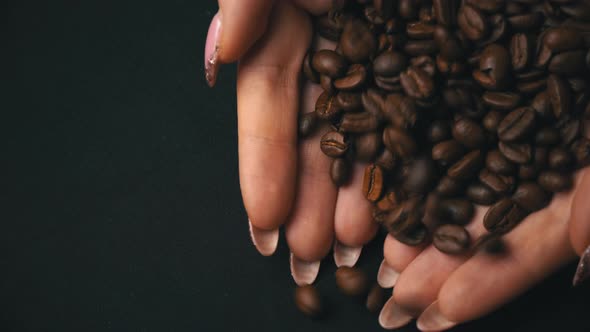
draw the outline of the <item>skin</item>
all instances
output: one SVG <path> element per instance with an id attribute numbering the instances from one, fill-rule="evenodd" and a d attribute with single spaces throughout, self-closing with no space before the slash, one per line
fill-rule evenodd
<path id="1" fill-rule="evenodd" d="M 227 63 L 240 60 L 237 84 L 240 183 L 245 207 L 253 225 L 266 230 L 276 229 L 285 223 L 287 241 L 294 256 L 306 261 L 318 261 L 328 254 L 334 237 L 348 246 L 360 246 L 372 240 L 377 228 L 371 223 L 368 205 L 360 193 L 361 167 L 356 167 L 351 184 L 338 190 L 331 183 L 328 175 L 329 161 L 319 150 L 317 142 L 320 132 L 298 144 L 296 137 L 297 113 L 312 111 L 320 88 L 301 84 L 299 74 L 301 62 L 312 40 L 312 33 L 308 13 L 319 14 L 327 11 L 332 1 L 294 1 L 220 0 L 220 15 L 223 21 L 219 46 L 219 63 Z M 520 226 L 504 237 L 510 251 L 500 259 L 477 253 L 474 257 L 444 255 L 431 246 L 423 248 L 409 247 L 388 236 L 384 245 L 385 262 L 400 274 L 393 296 L 397 303 L 418 315 L 436 300 L 441 312 L 449 320 L 460 323 L 484 316 L 525 291 L 582 253 L 590 243 L 590 205 L 586 203 L 590 193 L 590 171 L 585 170 L 577 175 L 575 189 L 568 193 L 556 195 L 549 207 L 528 217 Z M 478 214 L 467 228 L 473 238 L 483 233 L 482 220 L 486 208 L 478 208 Z M 500 283 L 504 287 L 491 287 Z"/>

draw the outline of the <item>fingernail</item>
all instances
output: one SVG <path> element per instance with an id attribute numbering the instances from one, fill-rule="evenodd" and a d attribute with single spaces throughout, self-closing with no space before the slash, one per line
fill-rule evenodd
<path id="1" fill-rule="evenodd" d="M 438 305 L 438 301 L 436 301 L 426 308 L 426 309 L 420 316 L 417 321 L 417 327 L 420 331 L 424 332 L 428 332 L 441 331 L 449 329 L 457 325 L 457 323 L 452 321 L 447 318 L 441 313 Z"/>
<path id="2" fill-rule="evenodd" d="M 389 288 L 394 287 L 396 283 L 399 276 L 399 273 L 392 268 L 387 264 L 385 260 L 383 260 L 379 268 L 377 277 L 377 281 L 379 285 L 383 288 Z"/>
<path id="3" fill-rule="evenodd" d="M 312 284 L 315 280 L 318 274 L 320 266 L 320 261 L 311 262 L 303 261 L 296 257 L 291 252 L 290 257 L 290 263 L 291 273 L 294 280 L 298 286 L 302 286 Z"/>
<path id="4" fill-rule="evenodd" d="M 213 18 L 210 24 L 206 40 L 205 49 L 205 74 L 207 82 L 210 87 L 214 86 L 216 81 L 217 75 L 219 69 L 218 56 L 218 40 L 220 36 L 221 24 L 221 20 L 219 11 Z"/>
<path id="5" fill-rule="evenodd" d="M 335 241 L 334 248 L 334 260 L 337 267 L 345 266 L 352 267 L 355 265 L 359 258 L 362 251 L 363 246 L 357 247 L 353 247 L 347 246 L 343 244 L 338 241 Z"/>
<path id="6" fill-rule="evenodd" d="M 590 246 L 588 246 L 581 256 L 573 281 L 573 286 L 577 286 L 590 278 Z"/>
<path id="7" fill-rule="evenodd" d="M 393 299 L 392 296 L 385 304 L 382 309 L 379 316 L 379 324 L 385 329 L 394 329 L 399 328 L 408 324 L 413 318 L 412 314 L 408 311 L 402 307 L 397 304 Z"/>
<path id="8" fill-rule="evenodd" d="M 279 237 L 279 233 L 278 229 L 270 230 L 264 230 L 253 226 L 250 220 L 248 220 L 250 234 L 252 241 L 259 253 L 265 256 L 269 256 L 273 254 L 276 250 L 278 242 Z"/>

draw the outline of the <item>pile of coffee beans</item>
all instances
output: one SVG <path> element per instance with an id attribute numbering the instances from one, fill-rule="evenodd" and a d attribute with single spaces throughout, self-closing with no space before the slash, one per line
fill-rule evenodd
<path id="1" fill-rule="evenodd" d="M 300 115 L 299 133 L 302 138 L 314 132 L 321 121 L 329 123 L 331 128 L 319 141 L 322 152 L 333 159 L 329 172 L 335 185 L 345 185 L 349 179 L 353 162 L 367 163 L 362 192 L 374 206 L 373 218 L 399 241 L 409 245 L 420 245 L 430 240 L 443 253 L 460 254 L 474 247 L 474 242 L 484 244 L 490 253 L 502 248 L 497 239 L 518 225 L 526 216 L 547 206 L 555 193 L 569 190 L 573 184 L 573 171 L 590 164 L 590 52 L 590 5 L 588 1 L 565 0 L 358 0 L 341 2 L 326 15 L 316 18 L 314 26 L 317 34 L 336 43 L 335 49 L 310 50 L 303 63 L 303 76 L 323 89 L 313 112 Z M 473 217 L 475 205 L 491 206 L 484 218 L 484 226 L 490 232 L 475 242 L 464 227 Z"/>

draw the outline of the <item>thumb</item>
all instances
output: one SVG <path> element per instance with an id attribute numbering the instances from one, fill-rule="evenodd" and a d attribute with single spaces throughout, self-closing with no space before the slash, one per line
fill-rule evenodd
<path id="1" fill-rule="evenodd" d="M 574 278 L 574 285 L 578 284 L 586 279 L 590 278 L 590 202 L 588 198 L 590 197 L 590 168 L 586 168 L 580 172 L 579 176 L 581 177 L 580 182 L 578 183 L 575 195 L 572 204 L 571 216 L 569 224 L 569 235 L 572 246 L 576 253 L 581 256 L 580 262 Z"/>
<path id="2" fill-rule="evenodd" d="M 265 32 L 270 12 L 274 2 L 273 0 L 219 0 L 219 11 L 213 18 L 210 24 L 205 46 L 205 75 L 209 85 L 213 86 L 215 83 L 220 64 L 233 62 L 239 59 Z"/>

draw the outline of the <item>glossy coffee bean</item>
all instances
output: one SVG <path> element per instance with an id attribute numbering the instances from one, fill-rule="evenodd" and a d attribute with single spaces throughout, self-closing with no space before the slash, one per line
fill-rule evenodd
<path id="1" fill-rule="evenodd" d="M 498 145 L 499 149 L 503 156 L 507 158 L 511 162 L 519 164 L 525 164 L 529 162 L 532 158 L 533 153 L 532 148 L 529 144 L 523 143 L 516 143 L 500 142 Z"/>
<path id="2" fill-rule="evenodd" d="M 342 158 L 337 158 L 332 160 L 330 171 L 330 175 L 333 183 L 337 186 L 341 186 L 347 183 L 350 178 L 351 172 L 351 167 L 348 161 Z"/>
<path id="3" fill-rule="evenodd" d="M 424 71 L 421 69 L 412 67 L 403 72 L 400 75 L 400 81 L 405 93 L 409 96 L 413 98 L 420 99 L 425 99 L 431 97 L 434 92 L 434 83 L 431 77 Z"/>
<path id="4" fill-rule="evenodd" d="M 457 17 L 458 25 L 461 30 L 465 35 L 465 36 L 471 40 L 479 40 L 484 38 L 488 34 L 489 30 L 488 24 L 485 17 L 481 11 L 472 6 L 468 5 L 463 5 L 459 10 Z"/>
<path id="5" fill-rule="evenodd" d="M 417 149 L 417 145 L 410 135 L 403 130 L 392 127 L 386 127 L 383 133 L 383 140 L 386 147 L 395 155 L 403 159 L 408 158 L 413 155 Z"/>
<path id="6" fill-rule="evenodd" d="M 504 198 L 492 206 L 487 212 L 484 217 L 484 225 L 487 230 L 493 233 L 503 234 L 511 230 L 515 227 L 526 217 L 527 213 L 521 208 L 510 198 Z"/>
<path id="7" fill-rule="evenodd" d="M 475 176 L 479 171 L 483 163 L 483 157 L 481 151 L 475 150 L 470 152 L 454 164 L 449 169 L 447 173 L 452 178 L 459 180 L 466 180 L 471 178 Z"/>
<path id="8" fill-rule="evenodd" d="M 371 288 L 367 296 L 366 307 L 370 312 L 375 313 L 379 312 L 382 308 L 385 303 L 386 299 L 385 289 L 381 288 L 379 284 L 375 283 Z"/>
<path id="9" fill-rule="evenodd" d="M 334 118 L 340 114 L 342 110 L 341 109 L 336 102 L 334 96 L 327 92 L 323 92 L 318 98 L 315 105 L 315 112 L 318 118 L 326 120 L 329 120 Z"/>
<path id="10" fill-rule="evenodd" d="M 572 167 L 573 167 L 575 161 L 572 153 L 567 149 L 559 147 L 556 147 L 549 152 L 548 159 L 549 167 L 554 170 L 559 170 L 566 171 Z"/>
<path id="11" fill-rule="evenodd" d="M 455 255 L 463 253 L 468 249 L 470 242 L 470 237 L 468 232 L 461 226 L 450 224 L 446 224 L 438 227 L 435 231 L 432 238 L 433 244 L 438 250 L 444 253 Z"/>
<path id="12" fill-rule="evenodd" d="M 417 246 L 425 242 L 428 238 L 428 231 L 423 224 L 419 224 L 411 230 L 406 232 L 399 232 L 401 233 L 392 234 L 395 239 L 400 242 L 409 246 Z"/>
<path id="13" fill-rule="evenodd" d="M 452 132 L 455 139 L 462 144 L 468 148 L 476 148 L 481 146 L 486 142 L 486 137 L 483 128 L 476 122 L 469 119 L 465 118 L 455 122 Z"/>
<path id="14" fill-rule="evenodd" d="M 377 47 L 377 42 L 375 37 L 367 24 L 357 19 L 348 20 L 343 29 L 340 39 L 339 45 L 344 56 L 348 60 L 353 63 L 362 63 L 368 60 L 374 53 Z"/>
<path id="15" fill-rule="evenodd" d="M 529 212 L 534 212 L 539 210 L 545 207 L 548 203 L 551 197 L 541 186 L 536 183 L 532 182 L 524 182 L 519 185 L 516 190 L 511 199 L 522 208 Z"/>
<path id="16" fill-rule="evenodd" d="M 565 27 L 560 28 L 551 28 L 544 32 L 542 38 L 537 56 L 537 66 L 543 66 L 547 65 L 554 54 L 558 54 L 562 52 L 580 49 L 584 46 L 584 41 L 581 34 L 577 31 L 573 29 Z"/>
<path id="17" fill-rule="evenodd" d="M 479 178 L 480 182 L 489 188 L 497 194 L 501 196 L 509 193 L 514 190 L 515 181 L 514 177 L 502 175 L 497 174 L 492 172 L 487 169 L 483 169 L 479 174 Z"/>
<path id="18" fill-rule="evenodd" d="M 358 268 L 343 266 L 338 268 L 335 275 L 336 279 L 336 283 L 339 289 L 345 294 L 351 296 L 360 296 L 365 294 L 367 290 L 368 284 L 368 279 L 366 275 L 363 271 Z"/>
<path id="19" fill-rule="evenodd" d="M 432 159 L 437 162 L 444 167 L 451 165 L 460 159 L 465 153 L 465 149 L 460 143 L 455 140 L 449 140 L 438 143 L 434 146 L 432 150 Z"/>
<path id="20" fill-rule="evenodd" d="M 343 134 L 337 131 L 330 131 L 323 135 L 321 139 L 320 146 L 322 152 L 326 155 L 330 157 L 335 158 L 340 157 L 344 155 L 348 149 L 348 145 Z"/>
<path id="21" fill-rule="evenodd" d="M 307 286 L 297 287 L 295 291 L 295 303 L 298 309 L 304 314 L 310 317 L 316 318 L 322 315 L 323 309 L 322 302 L 319 294 L 316 288 L 312 285 L 305 285 Z"/>
<path id="22" fill-rule="evenodd" d="M 317 113 L 314 110 L 313 112 L 305 113 L 300 114 L 298 122 L 298 134 L 300 138 L 304 138 L 312 134 L 316 128 L 318 123 Z"/>
<path id="23" fill-rule="evenodd" d="M 498 136 L 502 141 L 506 141 L 508 142 L 520 140 L 524 138 L 531 133 L 535 126 L 536 122 L 535 117 L 536 117 L 534 109 L 530 107 L 521 107 L 509 113 L 498 126 Z"/>
<path id="24" fill-rule="evenodd" d="M 547 80 L 547 95 L 554 114 L 556 118 L 559 118 L 570 111 L 572 94 L 570 88 L 565 81 L 556 75 L 550 75 Z"/>
<path id="25" fill-rule="evenodd" d="M 339 90 L 346 91 L 352 90 L 356 90 L 362 87 L 365 83 L 367 79 L 367 72 L 364 66 L 360 64 L 354 64 L 349 67 L 347 72 L 345 76 L 341 78 L 334 80 L 334 87 Z"/>
<path id="26" fill-rule="evenodd" d="M 521 97 L 519 94 L 508 92 L 501 92 L 487 91 L 482 95 L 482 99 L 485 104 L 495 109 L 502 110 L 511 110 L 517 107 L 521 102 Z"/>
<path id="27" fill-rule="evenodd" d="M 487 153 L 486 159 L 486 167 L 491 171 L 498 174 L 505 175 L 512 175 L 516 172 L 516 168 L 515 164 L 510 161 L 498 150 L 494 150 Z"/>
<path id="28" fill-rule="evenodd" d="M 556 193 L 557 192 L 561 192 L 569 190 L 573 185 L 573 180 L 570 174 L 566 175 L 560 172 L 552 171 L 545 171 L 540 173 L 538 178 L 538 182 L 541 187 L 547 191 Z"/>
<path id="29" fill-rule="evenodd" d="M 485 48 L 479 58 L 479 70 L 474 71 L 473 78 L 484 88 L 492 90 L 500 90 L 510 86 L 511 78 L 510 72 L 511 68 L 511 61 L 507 49 L 498 44 L 491 44 Z"/>
<path id="30" fill-rule="evenodd" d="M 513 35 L 510 43 L 510 51 L 512 63 L 512 66 L 515 71 L 521 71 L 527 68 L 529 64 L 532 59 L 534 52 L 533 45 L 533 41 L 531 36 L 524 33 L 518 33 Z"/>
<path id="31" fill-rule="evenodd" d="M 384 186 L 384 177 L 382 168 L 380 166 L 373 164 L 366 166 L 363 180 L 363 184 L 362 188 L 364 196 L 370 201 L 375 202 L 379 200 L 383 192 Z"/>
<path id="32" fill-rule="evenodd" d="M 339 54 L 334 51 L 328 50 L 320 50 L 313 55 L 312 60 L 312 66 L 315 71 L 319 73 L 327 76 L 333 78 L 337 78 L 342 76 L 346 73 L 347 67 L 347 63 L 345 59 Z"/>
<path id="33" fill-rule="evenodd" d="M 464 225 L 470 222 L 473 216 L 474 212 L 474 208 L 472 203 L 465 199 L 445 199 L 440 201 L 438 208 L 440 217 L 450 223 Z"/>
<path id="34" fill-rule="evenodd" d="M 385 51 L 375 58 L 373 62 L 373 71 L 375 76 L 392 77 L 400 74 L 407 67 L 408 63 L 407 59 L 405 55 L 399 52 L 391 51 Z"/>
<path id="35" fill-rule="evenodd" d="M 342 117 L 340 125 L 340 131 L 347 133 L 365 133 L 373 131 L 378 127 L 380 123 L 378 118 L 374 114 L 367 112 L 360 112 L 358 113 L 345 113 Z"/>
<path id="36" fill-rule="evenodd" d="M 486 186 L 480 183 L 471 183 L 466 189 L 466 195 L 473 203 L 481 205 L 491 205 L 497 200 L 496 193 Z"/>

